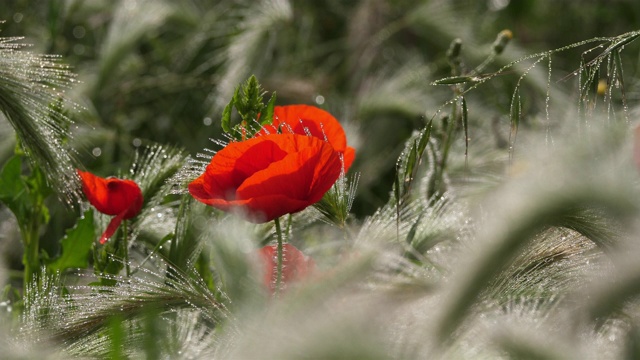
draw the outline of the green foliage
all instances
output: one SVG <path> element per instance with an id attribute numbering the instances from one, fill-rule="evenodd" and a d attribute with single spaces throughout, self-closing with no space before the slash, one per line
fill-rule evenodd
<path id="1" fill-rule="evenodd" d="M 13 213 L 18 223 L 22 239 L 24 250 L 22 262 L 25 268 L 24 285 L 31 283 L 34 279 L 41 266 L 40 239 L 40 231 L 49 221 L 49 210 L 43 201 L 53 192 L 48 185 L 43 172 L 38 168 L 32 168 L 28 175 L 22 175 L 23 156 L 16 154 L 4 165 L 0 174 L 0 201 L 6 205 Z"/>
<path id="2" fill-rule="evenodd" d="M 263 97 L 266 93 L 259 84 L 256 77 L 253 74 L 246 82 L 237 87 L 231 100 L 225 107 L 222 114 L 221 126 L 223 130 L 237 140 L 249 138 L 261 129 L 261 126 L 271 124 L 273 120 L 273 114 L 276 98 L 275 91 L 271 96 L 267 104 L 263 104 Z M 232 112 L 235 107 L 240 117 L 240 123 L 232 127 L 231 122 Z"/>
<path id="3" fill-rule="evenodd" d="M 8 297 L 0 303 L 0 316 L 14 317 L 16 325 L 0 326 L 3 355 L 18 358 L 94 357 L 99 358 L 469 358 L 635 358 L 638 353 L 640 273 L 638 259 L 638 170 L 631 151 L 640 141 L 629 136 L 637 110 L 638 31 L 630 31 L 640 11 L 637 3 L 434 0 L 428 1 L 197 1 L 41 2 L 18 0 L 0 6 L 7 16 L 2 35 L 28 35 L 37 52 L 60 53 L 79 75 L 80 83 L 55 56 L 28 53 L 16 38 L 0 38 L 0 139 L 18 139 L 25 152 L 9 158 L 6 143 L 1 147 L 0 200 L 9 211 L 0 211 L 3 243 L 22 237 L 28 274 L 24 282 L 25 306 L 21 309 Z M 249 224 L 194 203 L 184 189 L 214 152 L 206 147 L 249 136 L 271 119 L 274 105 L 316 102 L 340 119 L 357 154 L 351 174 L 345 174 L 314 208 L 291 217 L 283 230 L 287 238 L 316 262 L 313 274 L 270 298 L 256 250 L 274 238 L 273 226 Z M 93 262 L 85 256 L 110 218 L 88 210 L 79 221 L 64 203 L 76 203 L 79 195 L 75 166 L 104 175 L 123 175 L 139 183 L 146 199 L 141 213 L 122 227 L 105 246 L 93 246 Z M 12 244 L 3 249 L 10 271 L 0 275 L 10 283 L 23 268 L 11 261 Z M 60 245 L 62 252 L 53 260 L 43 251 Z M 222 130 L 210 126 L 222 110 Z"/>
<path id="4" fill-rule="evenodd" d="M 414 135 L 407 143 L 408 146 L 398 160 L 395 180 L 393 189 L 396 205 L 399 208 L 402 203 L 409 200 L 412 186 L 417 175 L 419 165 L 422 163 L 424 154 L 430 139 L 432 126 L 431 120 L 421 132 Z"/>
<path id="5" fill-rule="evenodd" d="M 43 201 L 53 192 L 48 186 L 42 171 L 37 168 L 31 170 L 30 174 L 26 175 L 22 175 L 23 156 L 17 155 L 9 160 L 3 167 L 0 176 L 0 186 L 2 189 L 0 195 L 0 200 L 11 209 L 19 222 L 29 220 L 38 223 L 46 224 L 49 220 L 48 211 Z M 25 229 L 29 225 L 25 223 L 20 226 Z"/>
<path id="6" fill-rule="evenodd" d="M 111 240 L 107 242 L 104 246 L 100 245 L 94 245 L 93 258 L 93 265 L 94 271 L 99 277 L 99 282 L 95 284 L 108 285 L 115 285 L 117 282 L 113 275 L 117 275 L 126 267 L 126 252 L 125 248 L 128 244 L 125 243 L 120 236 L 116 233 Z"/>
<path id="7" fill-rule="evenodd" d="M 350 216 L 350 212 L 355 196 L 358 182 L 360 175 L 356 174 L 349 179 L 346 175 L 342 174 L 328 192 L 323 197 L 320 201 L 312 206 L 322 214 L 322 219 L 328 223 L 333 224 L 344 229 L 347 225 L 347 221 Z"/>
<path id="8" fill-rule="evenodd" d="M 65 89 L 69 88 L 74 81 L 74 76 L 65 65 L 61 64 L 55 56 L 35 55 L 25 51 L 20 51 L 24 45 L 14 44 L 15 39 L 2 38 L 0 43 L 0 112 L 11 125 L 20 141 L 20 145 L 28 155 L 27 159 L 31 162 L 33 168 L 40 168 L 47 180 L 57 191 L 60 197 L 69 202 L 79 198 L 76 175 L 71 164 L 71 157 L 63 140 L 68 134 L 69 125 L 71 121 L 64 113 L 56 110 Z"/>
<path id="9" fill-rule="evenodd" d="M 30 213 L 35 209 L 31 209 L 33 202 L 29 197 L 30 194 L 25 180 L 22 175 L 22 156 L 13 156 L 3 167 L 0 176 L 0 187 L 2 192 L 0 195 L 2 202 L 12 210 L 18 221 L 23 221 L 30 218 Z"/>
<path id="10" fill-rule="evenodd" d="M 87 268 L 90 250 L 91 250 L 95 239 L 95 232 L 93 214 L 93 209 L 89 209 L 82 215 L 75 226 L 71 229 L 67 230 L 66 236 L 61 241 L 61 245 L 62 249 L 61 254 L 47 265 L 47 268 L 53 271 L 62 271 L 73 268 Z"/>
<path id="11" fill-rule="evenodd" d="M 123 319 L 119 316 L 116 315 L 111 318 L 109 322 L 109 339 L 111 343 L 110 350 L 108 356 L 110 359 L 114 359 L 118 360 L 127 358 L 124 353 L 124 343 L 126 339 L 125 336 L 126 336 L 124 328 Z"/>

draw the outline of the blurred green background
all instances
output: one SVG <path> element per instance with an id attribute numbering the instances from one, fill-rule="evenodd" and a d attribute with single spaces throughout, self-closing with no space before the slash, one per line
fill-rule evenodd
<path id="1" fill-rule="evenodd" d="M 66 93 L 82 107 L 71 111 L 71 117 L 77 122 L 73 142 L 79 162 L 88 169 L 104 176 L 125 172 L 138 148 L 155 142 L 183 147 L 193 156 L 207 148 L 217 148 L 209 139 L 220 138 L 219 116 L 237 84 L 254 73 L 268 92 L 276 91 L 279 104 L 303 103 L 314 104 L 332 112 L 346 127 L 351 145 L 358 149 L 354 170 L 362 174 L 353 211 L 359 217 L 370 214 L 388 199 L 397 158 L 411 132 L 423 126 L 453 94 L 447 86 L 430 86 L 432 81 L 452 74 L 445 55 L 451 41 L 459 37 L 463 42 L 462 69 L 471 70 L 491 53 L 491 44 L 502 29 L 510 29 L 515 37 L 506 50 L 485 72 L 489 73 L 512 60 L 528 54 L 556 48 L 593 37 L 612 36 L 636 29 L 640 23 L 640 2 L 633 0 L 540 1 L 528 0 L 448 1 L 376 0 L 350 1 L 328 0 L 310 1 L 100 0 L 6 0 L 0 3 L 1 37 L 25 37 L 15 42 L 33 44 L 29 52 L 56 54 L 78 74 L 79 84 Z M 496 80 L 469 99 L 472 142 L 484 139 L 501 152 L 499 133 L 509 133 L 508 111 L 517 75 Z M 575 94 L 575 82 L 560 80 L 579 66 L 582 52 L 589 48 L 579 48 L 553 56 L 553 90 L 568 96 Z M 522 91 L 539 94 L 522 108 L 531 120 L 544 109 L 544 85 L 546 81 L 546 64 L 526 78 Z M 628 55 L 624 75 L 631 79 L 626 96 L 635 97 L 633 79 L 637 71 L 637 60 Z M 11 147 L 4 147 L 3 160 L 10 155 Z"/>

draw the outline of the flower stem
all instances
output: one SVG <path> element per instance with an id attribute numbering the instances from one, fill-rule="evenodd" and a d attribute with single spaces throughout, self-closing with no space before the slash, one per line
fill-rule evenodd
<path id="1" fill-rule="evenodd" d="M 279 218 L 275 218 L 274 221 L 276 230 L 277 238 L 277 265 L 276 286 L 275 293 L 277 294 L 280 290 L 282 281 L 283 259 L 283 236 L 281 226 L 279 220 Z"/>
<path id="2" fill-rule="evenodd" d="M 124 253 L 124 258 L 126 273 L 127 279 L 131 274 L 129 260 L 128 239 L 128 234 L 127 227 L 128 221 L 124 220 L 122 224 L 123 239 Z"/>
<path id="3" fill-rule="evenodd" d="M 23 263 L 25 268 L 24 275 L 24 292 L 32 285 L 32 283 L 36 278 L 40 264 L 39 255 L 39 244 L 38 229 L 39 227 L 37 221 L 31 221 L 28 226 L 24 227 L 22 230 L 23 243 L 25 248 L 23 258 Z"/>

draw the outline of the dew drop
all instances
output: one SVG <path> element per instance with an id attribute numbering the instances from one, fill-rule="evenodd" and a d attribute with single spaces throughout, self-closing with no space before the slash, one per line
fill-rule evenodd
<path id="1" fill-rule="evenodd" d="M 102 151 L 99 147 L 95 147 L 92 151 L 92 154 L 96 157 L 97 157 L 101 156 L 102 152 Z"/>
<path id="2" fill-rule="evenodd" d="M 78 25 L 79 26 L 75 26 L 72 31 L 74 37 L 78 39 L 80 39 L 84 37 L 86 33 L 84 26 Z"/>
<path id="3" fill-rule="evenodd" d="M 210 126 L 212 123 L 213 122 L 211 118 L 209 117 L 205 117 L 203 120 L 203 124 L 206 126 Z"/>
<path id="4" fill-rule="evenodd" d="M 315 102 L 319 105 L 320 105 L 324 104 L 325 100 L 324 96 L 320 95 L 317 95 L 315 98 Z"/>
<path id="5" fill-rule="evenodd" d="M 79 55 L 83 55 L 85 52 L 85 46 L 81 44 L 76 44 L 73 46 L 73 50 L 74 54 Z"/>

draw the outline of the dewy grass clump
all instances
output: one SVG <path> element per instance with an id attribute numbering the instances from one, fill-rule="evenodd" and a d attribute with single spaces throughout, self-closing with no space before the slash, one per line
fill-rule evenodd
<path id="1" fill-rule="evenodd" d="M 634 97 L 637 46 L 640 30 L 590 39 L 529 55 L 520 55 L 518 32 L 498 28 L 490 34 L 455 31 L 442 20 L 465 14 L 451 2 L 432 0 L 408 11 L 395 2 L 365 1 L 334 7 L 270 0 L 253 4 L 221 1 L 216 6 L 142 1 L 72 6 L 50 3 L 49 41 L 39 51 L 59 52 L 77 65 L 80 83 L 59 58 L 28 53 L 10 37 L 0 43 L 0 126 L 12 131 L 8 147 L 0 140 L 0 224 L 5 261 L 0 276 L 6 286 L 0 301 L 0 351 L 7 358 L 367 359 L 588 358 L 640 358 L 639 254 L 640 178 L 636 116 L 640 107 Z M 21 13 L 2 26 L 19 25 L 27 15 Z M 504 6 L 492 1 L 493 18 L 498 19 Z M 431 47 L 427 54 L 408 47 L 415 43 Z M 332 10 L 332 17 L 317 17 L 320 8 Z M 556 69 L 563 62 L 576 64 L 570 71 Z M 142 20 L 122 27 L 123 19 Z"/>

